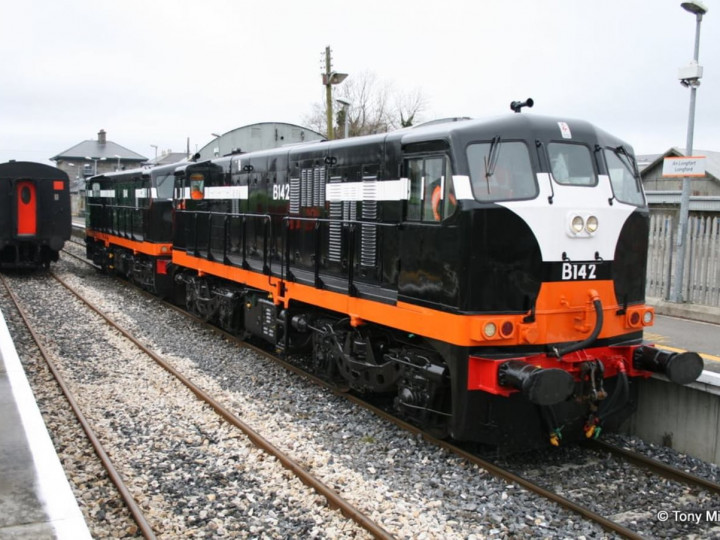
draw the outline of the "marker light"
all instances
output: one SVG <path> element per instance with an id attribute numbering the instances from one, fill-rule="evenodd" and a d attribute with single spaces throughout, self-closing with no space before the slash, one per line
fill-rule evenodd
<path id="1" fill-rule="evenodd" d="M 653 313 L 650 309 L 643 314 L 643 322 L 646 326 L 647 325 L 651 324 L 653 321 Z"/>
<path id="2" fill-rule="evenodd" d="M 592 215 L 587 218 L 587 220 L 585 226 L 587 232 L 592 234 L 596 232 L 598 228 L 599 223 L 597 217 Z"/>
<path id="3" fill-rule="evenodd" d="M 512 322 L 510 321 L 506 321 L 502 324 L 501 329 L 501 335 L 504 337 L 508 337 L 512 335 L 514 331 L 514 326 Z"/>
<path id="4" fill-rule="evenodd" d="M 584 227 L 584 222 L 581 216 L 576 216 L 572 219 L 571 226 L 572 229 L 576 234 L 581 232 L 582 231 Z"/>

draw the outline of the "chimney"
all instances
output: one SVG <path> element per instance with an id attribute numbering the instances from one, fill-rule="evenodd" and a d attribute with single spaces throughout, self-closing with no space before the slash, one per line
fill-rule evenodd
<path id="1" fill-rule="evenodd" d="M 106 133 L 104 129 L 101 129 L 98 133 L 98 144 L 104 145 L 105 143 L 106 145 Z"/>

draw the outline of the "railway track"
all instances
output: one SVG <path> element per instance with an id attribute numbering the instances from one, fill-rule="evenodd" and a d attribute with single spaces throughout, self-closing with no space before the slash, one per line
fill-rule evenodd
<path id="1" fill-rule="evenodd" d="M 689 487 L 704 490 L 714 495 L 720 495 L 720 484 L 699 476 L 691 474 L 680 468 L 671 466 L 661 461 L 632 450 L 615 445 L 602 440 L 591 440 L 586 442 L 587 447 L 599 452 L 606 452 L 635 465 L 646 469 L 656 474 L 677 482 L 683 483 Z"/>
<path id="2" fill-rule="evenodd" d="M 512 468 L 484 458 L 480 454 L 448 441 L 437 438 L 399 419 L 387 411 L 351 394 L 342 391 L 280 359 L 276 359 L 288 368 L 311 378 L 318 384 L 325 385 L 347 399 L 369 410 L 379 417 L 421 437 L 429 443 L 446 450 L 472 464 L 506 481 L 517 485 L 595 523 L 607 531 L 625 538 L 634 539 L 646 538 L 646 534 L 637 532 L 628 524 L 611 516 L 612 511 L 596 508 L 564 495 L 560 491 L 544 485 L 547 478 L 534 481 L 523 475 L 513 472 Z M 720 495 L 720 484 L 699 476 L 690 474 L 678 468 L 636 452 L 601 441 L 589 441 L 584 445 L 595 451 L 610 454 L 620 461 L 637 466 L 656 476 L 666 478 L 673 482 L 682 484 L 694 490 L 705 491 L 713 496 Z M 707 526 L 711 537 L 720 533 L 720 527 Z M 714 505 L 707 505 L 707 509 L 718 508 L 720 499 L 716 499 Z M 662 501 L 656 500 L 658 514 L 662 512 Z"/>
<path id="3" fill-rule="evenodd" d="M 76 398 L 55 364 L 43 343 L 43 339 L 36 333 L 30 320 L 18 297 L 10 288 L 6 279 L 0 275 L 0 280 L 32 338 L 39 353 L 47 365 L 72 411 L 82 428 L 107 474 L 117 489 L 120 496 L 130 512 L 144 538 L 153 539 L 155 535 L 145 515 L 133 498 L 127 486 L 109 456 L 105 447 L 80 407 Z"/>
<path id="4" fill-rule="evenodd" d="M 580 515 L 583 519 L 592 521 L 607 531 L 628 538 L 642 538 L 647 533 L 643 531 L 637 532 L 632 525 L 612 517 L 616 512 L 593 505 L 579 502 L 543 484 L 553 484 L 540 478 L 536 481 L 531 480 L 522 475 L 511 471 L 511 467 L 504 467 L 493 462 L 483 459 L 476 454 L 459 447 L 434 438 L 401 421 L 379 408 L 307 374 L 296 366 L 273 356 L 273 361 L 279 362 L 287 369 L 300 373 L 340 396 L 370 411 L 377 416 L 395 424 L 407 431 L 449 452 L 505 481 L 518 485 L 572 512 Z M 690 475 L 664 464 L 646 462 L 640 454 L 617 450 L 607 444 L 600 447 L 603 452 L 612 452 L 623 459 L 630 459 L 636 464 L 644 461 L 644 467 L 654 466 L 654 470 L 662 469 L 661 475 L 670 477 L 675 481 L 680 481 L 696 490 L 705 490 L 714 496 L 720 493 L 720 486 L 710 481 Z M 213 327 L 213 331 L 223 335 L 228 339 L 241 342 L 235 338 Z M 662 508 L 664 503 L 656 500 L 657 508 Z M 264 351 L 258 351 L 262 354 L 268 354 Z M 249 346 L 245 343 L 241 344 L 245 347 Z M 598 451 L 597 445 L 594 451 Z"/>
<path id="5" fill-rule="evenodd" d="M 339 509 L 346 518 L 352 521 L 374 538 L 391 538 L 390 534 L 296 462 L 286 454 L 271 444 L 259 433 L 207 393 L 190 381 L 160 356 L 143 345 L 129 332 L 118 325 L 100 309 L 56 275 L 50 274 L 54 279 L 81 302 L 105 321 L 110 327 L 174 377 L 226 422 L 241 431 L 252 444 L 265 454 L 271 456 L 286 469 L 326 500 L 330 508 Z M 33 328 L 32 318 L 22 306 L 23 302 L 10 288 L 22 289 L 21 280 L 13 280 L 12 287 L 2 277 L 5 287 L 47 362 L 58 383 L 101 460 L 138 525 L 139 530 L 145 538 L 155 538 L 156 531 L 162 533 L 171 532 L 146 514 L 154 509 L 150 501 L 158 498 L 157 494 L 138 493 L 130 484 L 137 483 L 134 477 L 123 481 L 123 475 L 108 456 L 114 453 L 113 449 L 107 450 L 92 426 L 99 419 L 89 420 L 82 409 L 93 405 L 86 402 L 84 407 L 78 404 L 82 401 L 82 368 L 74 373 L 67 365 L 59 368 L 51 358 L 53 356 L 42 343 L 43 339 Z M 149 381 L 136 380 L 139 387 L 150 385 Z M 110 339 L 118 349 L 122 347 L 115 336 Z M 143 500 L 145 509 L 141 509 L 135 498 Z M 128 414 L 124 412 L 111 411 L 112 416 Z M 226 437 L 237 438 L 233 433 L 227 433 Z M 207 420 L 207 414 L 204 423 L 214 423 L 213 419 Z M 155 445 L 158 441 L 149 440 L 147 444 Z M 114 376 L 121 377 L 125 375 L 115 372 Z M 134 389 L 126 388 L 125 392 L 131 393 Z M 144 367 L 136 368 L 145 371 Z"/>

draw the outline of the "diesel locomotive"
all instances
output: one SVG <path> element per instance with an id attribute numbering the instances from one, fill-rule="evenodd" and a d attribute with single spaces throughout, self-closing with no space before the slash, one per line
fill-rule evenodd
<path id="1" fill-rule="evenodd" d="M 52 166 L 31 162 L 12 161 L 0 164 L 0 199 L 2 206 L 0 210 L 0 269 L 9 268 L 48 268 L 51 262 L 58 260 L 59 252 L 71 234 L 71 212 L 69 178 L 65 172 Z"/>
<path id="2" fill-rule="evenodd" d="M 642 329 L 653 324 L 654 312 L 644 301 L 649 215 L 633 151 L 628 144 L 585 121 L 517 114 L 491 119 L 446 121 L 382 134 L 236 154 L 216 159 L 94 177 L 88 181 L 87 256 L 103 269 L 129 277 L 147 289 L 184 304 L 189 311 L 247 339 L 262 340 L 314 372 L 356 391 L 383 395 L 403 417 L 440 435 L 514 449 L 597 436 L 603 428 L 615 428 L 634 410 L 638 380 L 658 371 L 680 385 L 696 379 L 703 367 L 697 353 L 674 354 L 645 344 Z"/>

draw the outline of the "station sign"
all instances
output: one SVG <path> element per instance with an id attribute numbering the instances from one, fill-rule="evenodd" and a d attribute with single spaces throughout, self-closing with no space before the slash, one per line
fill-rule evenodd
<path id="1" fill-rule="evenodd" d="M 704 177 L 706 173 L 705 170 L 705 156 L 693 156 L 689 157 L 668 157 L 664 158 L 662 177 Z"/>

